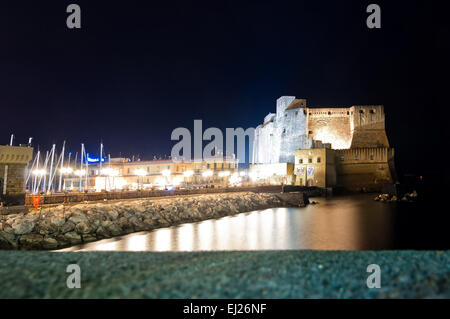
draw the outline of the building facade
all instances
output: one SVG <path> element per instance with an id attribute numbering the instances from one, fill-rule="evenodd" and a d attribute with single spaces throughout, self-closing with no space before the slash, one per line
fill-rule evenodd
<path id="1" fill-rule="evenodd" d="M 265 164 L 268 168 L 273 163 L 294 163 L 293 177 L 287 176 L 295 185 L 329 187 L 340 186 L 353 190 L 380 190 L 385 183 L 391 183 L 396 180 L 394 161 L 394 149 L 390 148 L 385 128 L 385 114 L 383 105 L 352 106 L 347 108 L 308 108 L 306 99 L 297 99 L 292 96 L 283 96 L 278 99 L 276 105 L 276 113 L 267 115 L 263 123 L 256 128 L 254 141 L 252 161 L 261 171 Z"/>
<path id="2" fill-rule="evenodd" d="M 25 201 L 25 195 L 26 167 L 28 163 L 32 158 L 33 154 L 33 148 L 28 146 L 6 146 L 0 145 L 0 202 L 5 206 L 24 205 Z"/>
<path id="3" fill-rule="evenodd" d="M 396 179 L 394 165 L 394 150 L 389 148 L 359 148 L 344 150 L 334 150 L 327 148 L 318 148 L 320 149 L 300 150 L 296 150 L 295 161 L 295 185 L 306 186 L 331 187 L 340 187 L 354 191 L 379 191 L 385 183 L 391 183 Z"/>
<path id="4" fill-rule="evenodd" d="M 238 164 L 237 159 L 224 157 L 225 158 L 188 162 L 183 162 L 168 160 L 130 161 L 125 158 L 113 158 L 110 163 L 97 164 L 88 166 L 88 174 L 85 176 L 67 176 L 64 180 L 64 190 L 86 190 L 86 189 L 98 191 L 107 190 L 124 190 L 175 187 L 215 185 L 221 185 L 225 186 L 236 179 L 232 177 L 238 172 Z"/>
<path id="5" fill-rule="evenodd" d="M 306 99 L 297 99 L 292 96 L 284 96 L 277 99 L 276 114 L 270 114 L 265 117 L 264 122 L 256 128 L 254 141 L 252 163 L 273 163 L 294 162 L 295 151 L 299 149 L 313 149 L 315 141 L 319 141 L 323 144 L 330 144 L 332 149 L 366 148 L 381 147 L 389 148 L 389 144 L 385 130 L 385 120 L 384 107 L 380 105 L 372 106 L 354 106 L 346 108 L 308 108 Z"/>

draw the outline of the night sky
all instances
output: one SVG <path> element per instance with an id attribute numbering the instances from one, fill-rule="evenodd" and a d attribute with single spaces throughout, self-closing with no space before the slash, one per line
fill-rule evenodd
<path id="1" fill-rule="evenodd" d="M 78 151 L 80 143 L 86 143 L 88 152 L 96 153 L 101 139 L 107 152 L 114 156 L 139 154 L 142 159 L 151 159 L 155 155 L 169 155 L 173 143 L 169 136 L 175 127 L 193 128 L 193 119 L 202 119 L 204 127 L 256 127 L 269 112 L 275 112 L 275 100 L 284 94 L 308 99 L 308 106 L 339 107 L 369 104 L 384 104 L 386 114 L 386 127 L 390 143 L 396 150 L 397 165 L 400 172 L 422 173 L 431 155 L 425 151 L 442 144 L 444 121 L 439 114 L 444 106 L 437 93 L 446 83 L 437 81 L 445 69 L 441 63 L 448 54 L 449 31 L 446 17 L 437 18 L 444 10 L 431 1 L 180 1 L 58 1 L 3 1 L 0 5 L 0 105 L 1 109 L 0 144 L 7 144 L 11 133 L 16 134 L 16 143 L 25 143 L 30 135 L 34 137 L 34 145 L 44 149 L 66 140 L 71 151 Z M 366 25 L 366 6 L 372 2 L 379 4 L 383 13 L 381 30 L 368 29 Z M 82 14 L 82 28 L 70 30 L 66 26 L 66 6 L 71 3 L 80 4 Z"/>

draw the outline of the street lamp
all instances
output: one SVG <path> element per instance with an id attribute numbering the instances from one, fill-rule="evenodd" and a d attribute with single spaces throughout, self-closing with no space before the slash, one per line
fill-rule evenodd
<path id="1" fill-rule="evenodd" d="M 189 177 L 193 176 L 193 173 L 195 173 L 191 170 L 187 170 L 189 171 L 186 171 L 183 173 L 185 177 L 189 178 Z"/>
<path id="2" fill-rule="evenodd" d="M 163 170 L 162 173 L 163 176 L 168 178 L 169 176 L 170 178 L 171 172 L 171 171 L 167 169 L 165 170 Z"/>
<path id="3" fill-rule="evenodd" d="M 107 178 L 111 178 L 112 176 L 112 184 L 114 189 L 116 189 L 114 177 L 118 176 L 119 175 L 119 171 L 115 169 L 110 168 L 106 168 L 101 170 L 101 175 L 105 175 L 109 177 Z M 108 182 L 109 186 L 111 186 L 111 184 L 109 179 Z M 111 187 L 108 188 L 111 190 Z M 106 184 L 105 182 L 105 186 L 106 188 Z"/>
<path id="4" fill-rule="evenodd" d="M 46 175 L 46 171 L 43 169 L 37 169 L 33 170 L 33 175 L 37 176 L 41 176 Z"/>
<path id="5" fill-rule="evenodd" d="M 60 172 L 63 174 L 68 175 L 72 173 L 73 171 L 73 169 L 69 167 L 64 167 L 60 169 Z"/>
<path id="6" fill-rule="evenodd" d="M 134 171 L 135 175 L 139 176 L 138 179 L 138 189 L 139 187 L 139 177 L 140 177 L 144 178 L 142 177 L 147 175 L 147 174 L 146 170 L 142 169 L 137 169 Z"/>
<path id="7" fill-rule="evenodd" d="M 204 178 L 208 178 L 208 185 L 209 183 L 209 179 L 213 174 L 214 173 L 210 170 L 206 170 L 208 171 L 204 171 L 202 174 L 202 175 Z"/>
<path id="8" fill-rule="evenodd" d="M 85 170 L 76 170 L 74 173 L 75 175 L 80 176 L 84 176 L 85 174 Z"/>
<path id="9" fill-rule="evenodd" d="M 183 173 L 183 174 L 186 180 L 187 179 L 188 179 L 193 176 L 194 172 L 192 170 L 188 170 Z"/>

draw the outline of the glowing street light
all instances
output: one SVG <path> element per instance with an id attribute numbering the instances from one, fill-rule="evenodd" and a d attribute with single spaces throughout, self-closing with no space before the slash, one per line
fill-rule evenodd
<path id="1" fill-rule="evenodd" d="M 104 168 L 106 169 L 102 169 L 101 174 L 104 175 L 112 177 L 116 176 L 120 175 L 119 174 L 118 170 L 117 170 L 110 168 Z"/>
<path id="2" fill-rule="evenodd" d="M 208 171 L 204 171 L 202 174 L 203 177 L 210 177 L 214 174 L 213 173 L 211 170 L 206 170 Z"/>
<path id="3" fill-rule="evenodd" d="M 80 176 L 84 176 L 86 174 L 85 170 L 76 170 L 74 173 L 75 175 Z"/>
<path id="4" fill-rule="evenodd" d="M 222 171 L 218 173 L 219 177 L 226 177 L 230 176 L 230 171 Z"/>
<path id="5" fill-rule="evenodd" d="M 37 169 L 33 170 L 33 175 L 37 176 L 41 176 L 46 175 L 46 171 L 43 169 Z"/>
<path id="6" fill-rule="evenodd" d="M 235 173 L 231 176 L 230 180 L 230 184 L 239 184 L 242 180 L 241 176 L 240 178 L 238 174 L 239 173 Z"/>
<path id="7" fill-rule="evenodd" d="M 134 172 L 135 175 L 142 176 L 146 176 L 147 174 L 146 170 L 142 169 L 136 169 Z"/>
<path id="8" fill-rule="evenodd" d="M 253 180 L 256 180 L 258 177 L 257 173 L 254 171 L 253 171 L 249 173 L 249 177 Z"/>
<path id="9" fill-rule="evenodd" d="M 184 177 L 188 178 L 192 176 L 193 176 L 194 172 L 192 170 L 188 170 L 183 173 L 184 175 Z"/>
<path id="10" fill-rule="evenodd" d="M 163 170 L 162 173 L 163 176 L 168 177 L 171 175 L 171 171 L 167 169 L 165 170 Z"/>
<path id="11" fill-rule="evenodd" d="M 63 174 L 67 174 L 67 175 L 72 173 L 73 171 L 73 169 L 69 167 L 64 167 L 60 169 L 60 172 Z"/>
<path id="12" fill-rule="evenodd" d="M 147 175 L 147 171 L 144 169 L 136 169 L 134 172 L 134 174 L 140 177 L 143 177 Z M 140 187 L 139 182 L 139 177 L 138 180 L 138 188 Z"/>

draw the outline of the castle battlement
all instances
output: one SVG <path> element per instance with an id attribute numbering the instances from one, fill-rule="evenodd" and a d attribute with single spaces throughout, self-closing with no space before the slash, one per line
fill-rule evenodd
<path id="1" fill-rule="evenodd" d="M 260 163 L 293 162 L 295 150 L 300 149 L 311 148 L 314 140 L 320 141 L 324 144 L 331 144 L 331 149 L 369 148 L 390 147 L 385 130 L 385 114 L 383 105 L 362 105 L 336 108 L 330 107 L 307 107 L 307 99 L 298 99 L 294 96 L 283 96 L 276 100 L 276 114 L 270 113 L 265 117 L 263 125 L 256 128 L 254 146 L 253 163 Z"/>

